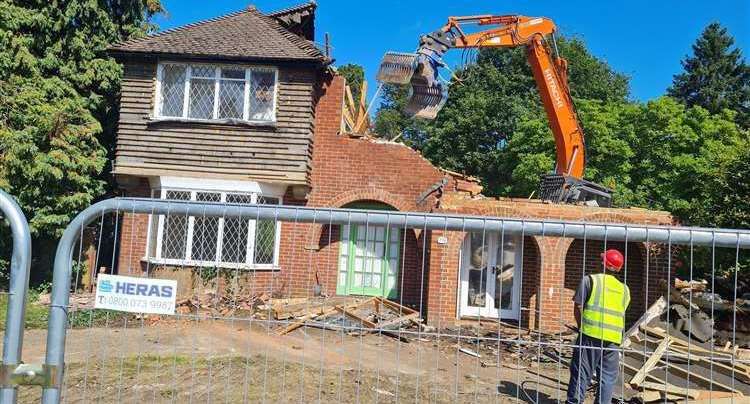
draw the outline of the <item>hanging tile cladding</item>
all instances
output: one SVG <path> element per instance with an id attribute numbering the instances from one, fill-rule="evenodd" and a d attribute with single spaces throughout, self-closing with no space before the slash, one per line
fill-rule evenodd
<path id="1" fill-rule="evenodd" d="M 311 156 L 313 124 L 313 91 L 317 70 L 312 68 L 279 67 L 278 96 L 275 127 L 251 127 L 235 125 L 220 125 L 211 123 L 151 122 L 155 96 L 156 62 L 125 62 L 121 94 L 115 167 L 114 174 L 204 176 L 271 181 L 295 184 L 307 184 Z"/>

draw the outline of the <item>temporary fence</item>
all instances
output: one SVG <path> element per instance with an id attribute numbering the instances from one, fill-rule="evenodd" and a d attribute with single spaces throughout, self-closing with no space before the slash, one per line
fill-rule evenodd
<path id="1" fill-rule="evenodd" d="M 3 354 L 0 366 L 0 403 L 16 403 L 16 387 L 21 384 L 32 383 L 35 375 L 42 372 L 34 367 L 21 365 L 21 359 L 25 313 L 25 307 L 28 290 L 30 266 L 31 262 L 31 242 L 29 226 L 25 217 L 16 201 L 4 191 L 0 190 L 0 210 L 10 231 L 12 251 L 8 271 L 8 285 L 1 298 L 6 307 L 3 341 Z"/>
<path id="2" fill-rule="evenodd" d="M 589 395 L 613 387 L 614 396 L 624 401 L 710 401 L 745 402 L 750 392 L 749 318 L 746 314 L 744 268 L 750 241 L 750 231 L 616 223 L 595 223 L 371 210 L 316 208 L 278 205 L 278 199 L 194 191 L 185 195 L 162 195 L 183 200 L 116 198 L 96 203 L 76 217 L 64 232 L 56 253 L 44 369 L 51 377 L 43 392 L 43 402 L 322 402 L 443 402 L 566 401 L 572 359 L 588 352 L 615 352 L 618 380 L 592 384 Z M 583 278 L 605 271 L 629 286 L 631 298 L 622 345 L 594 344 L 580 339 L 572 299 Z M 101 309 L 95 297 L 111 289 L 114 275 L 176 281 L 174 314 L 161 314 L 161 303 L 133 313 Z M 622 252 L 625 260 L 621 273 L 605 270 L 599 255 L 610 248 Z M 37 400 L 40 391 L 24 387 L 20 392 L 25 400 Z"/>

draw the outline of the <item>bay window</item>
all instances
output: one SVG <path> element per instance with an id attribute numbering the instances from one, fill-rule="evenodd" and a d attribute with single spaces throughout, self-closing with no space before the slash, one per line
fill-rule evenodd
<path id="1" fill-rule="evenodd" d="M 234 268 L 274 268 L 278 266 L 280 222 L 264 219 L 257 220 L 250 217 L 230 218 L 173 214 L 171 215 L 152 215 L 151 220 L 150 255 L 147 260 L 159 264 L 197 266 L 210 266 Z M 247 193 L 174 189 L 155 190 L 157 196 L 163 199 L 206 202 L 247 203 L 277 205 L 281 203 L 281 198 L 252 193 Z"/>
<path id="2" fill-rule="evenodd" d="M 277 69 L 268 67 L 253 67 L 171 63 L 162 63 L 158 65 L 157 76 L 158 80 L 155 113 L 156 118 L 174 118 L 200 120 L 239 120 L 253 122 L 275 122 Z"/>

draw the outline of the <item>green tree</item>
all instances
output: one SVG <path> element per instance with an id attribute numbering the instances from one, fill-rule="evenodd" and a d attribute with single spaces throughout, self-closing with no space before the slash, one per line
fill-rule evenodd
<path id="1" fill-rule="evenodd" d="M 354 101 L 359 103 L 362 85 L 365 79 L 363 66 L 356 64 L 347 64 L 337 68 L 339 74 L 345 78 L 348 86 L 350 87 Z"/>
<path id="2" fill-rule="evenodd" d="M 144 34 L 152 28 L 149 18 L 162 10 L 158 0 L 93 1 L 87 0 L 74 0 L 63 2 L 0 0 L 0 151 L 0 186 L 17 198 L 29 220 L 33 234 L 35 263 L 39 268 L 32 271 L 36 276 L 49 268 L 47 260 L 53 248 L 55 239 L 75 214 L 90 204 L 105 192 L 104 170 L 107 155 L 112 153 L 117 110 L 115 106 L 121 75 L 120 65 L 106 55 L 106 49 L 109 44 Z"/>
<path id="3" fill-rule="evenodd" d="M 748 229 L 750 226 L 750 175 L 750 148 L 746 148 L 728 166 L 724 175 L 718 182 L 716 187 L 713 191 L 713 196 L 710 210 L 713 220 L 711 224 L 723 227 Z"/>
<path id="4" fill-rule="evenodd" d="M 745 62 L 740 49 L 734 46 L 734 38 L 718 23 L 711 23 L 705 29 L 692 47 L 693 55 L 685 57 L 682 63 L 684 71 L 674 76 L 672 86 L 668 89 L 668 94 L 680 100 L 689 106 L 698 105 L 715 114 L 719 113 L 724 109 L 737 110 L 737 121 L 744 127 L 750 127 L 750 67 Z"/>

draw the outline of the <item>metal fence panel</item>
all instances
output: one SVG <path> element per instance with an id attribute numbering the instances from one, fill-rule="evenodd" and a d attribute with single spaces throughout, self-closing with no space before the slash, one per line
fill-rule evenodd
<path id="1" fill-rule="evenodd" d="M 65 369 L 43 393 L 43 402 L 268 402 L 287 401 L 387 402 L 414 401 L 443 402 L 565 401 L 572 363 L 589 354 L 602 366 L 609 351 L 616 355 L 620 378 L 611 383 L 616 397 L 646 401 L 745 400 L 750 391 L 750 367 L 744 346 L 750 341 L 750 318 L 745 320 L 741 264 L 748 261 L 750 232 L 741 230 L 575 222 L 369 210 L 311 208 L 265 204 L 117 198 L 95 204 L 80 214 L 64 232 L 56 253 L 47 345 L 46 366 Z M 632 291 L 623 345 L 588 344 L 578 333 L 571 300 L 582 278 L 604 272 L 599 254 L 613 248 L 623 252 L 626 264 L 616 276 Z M 100 273 L 175 279 L 179 283 L 176 315 L 131 314 L 92 309 L 92 293 L 81 290 L 79 277 L 94 277 Z M 84 257 L 83 233 L 88 226 L 99 229 L 94 257 Z M 114 238 L 104 240 L 106 219 L 113 223 Z M 105 248 L 106 240 L 115 240 L 117 248 Z M 588 393 L 594 394 L 608 383 L 600 383 Z M 79 270 L 88 259 L 88 271 Z"/>
<path id="2" fill-rule="evenodd" d="M 2 364 L 0 368 L 0 403 L 15 403 L 17 398 L 17 391 L 11 380 L 12 375 L 21 361 L 22 350 L 26 300 L 28 289 L 31 258 L 31 242 L 29 226 L 24 215 L 16 201 L 4 191 L 0 190 L 0 209 L 10 228 L 12 239 L 12 252 L 10 264 L 6 314 L 3 342 L 3 351 Z"/>

